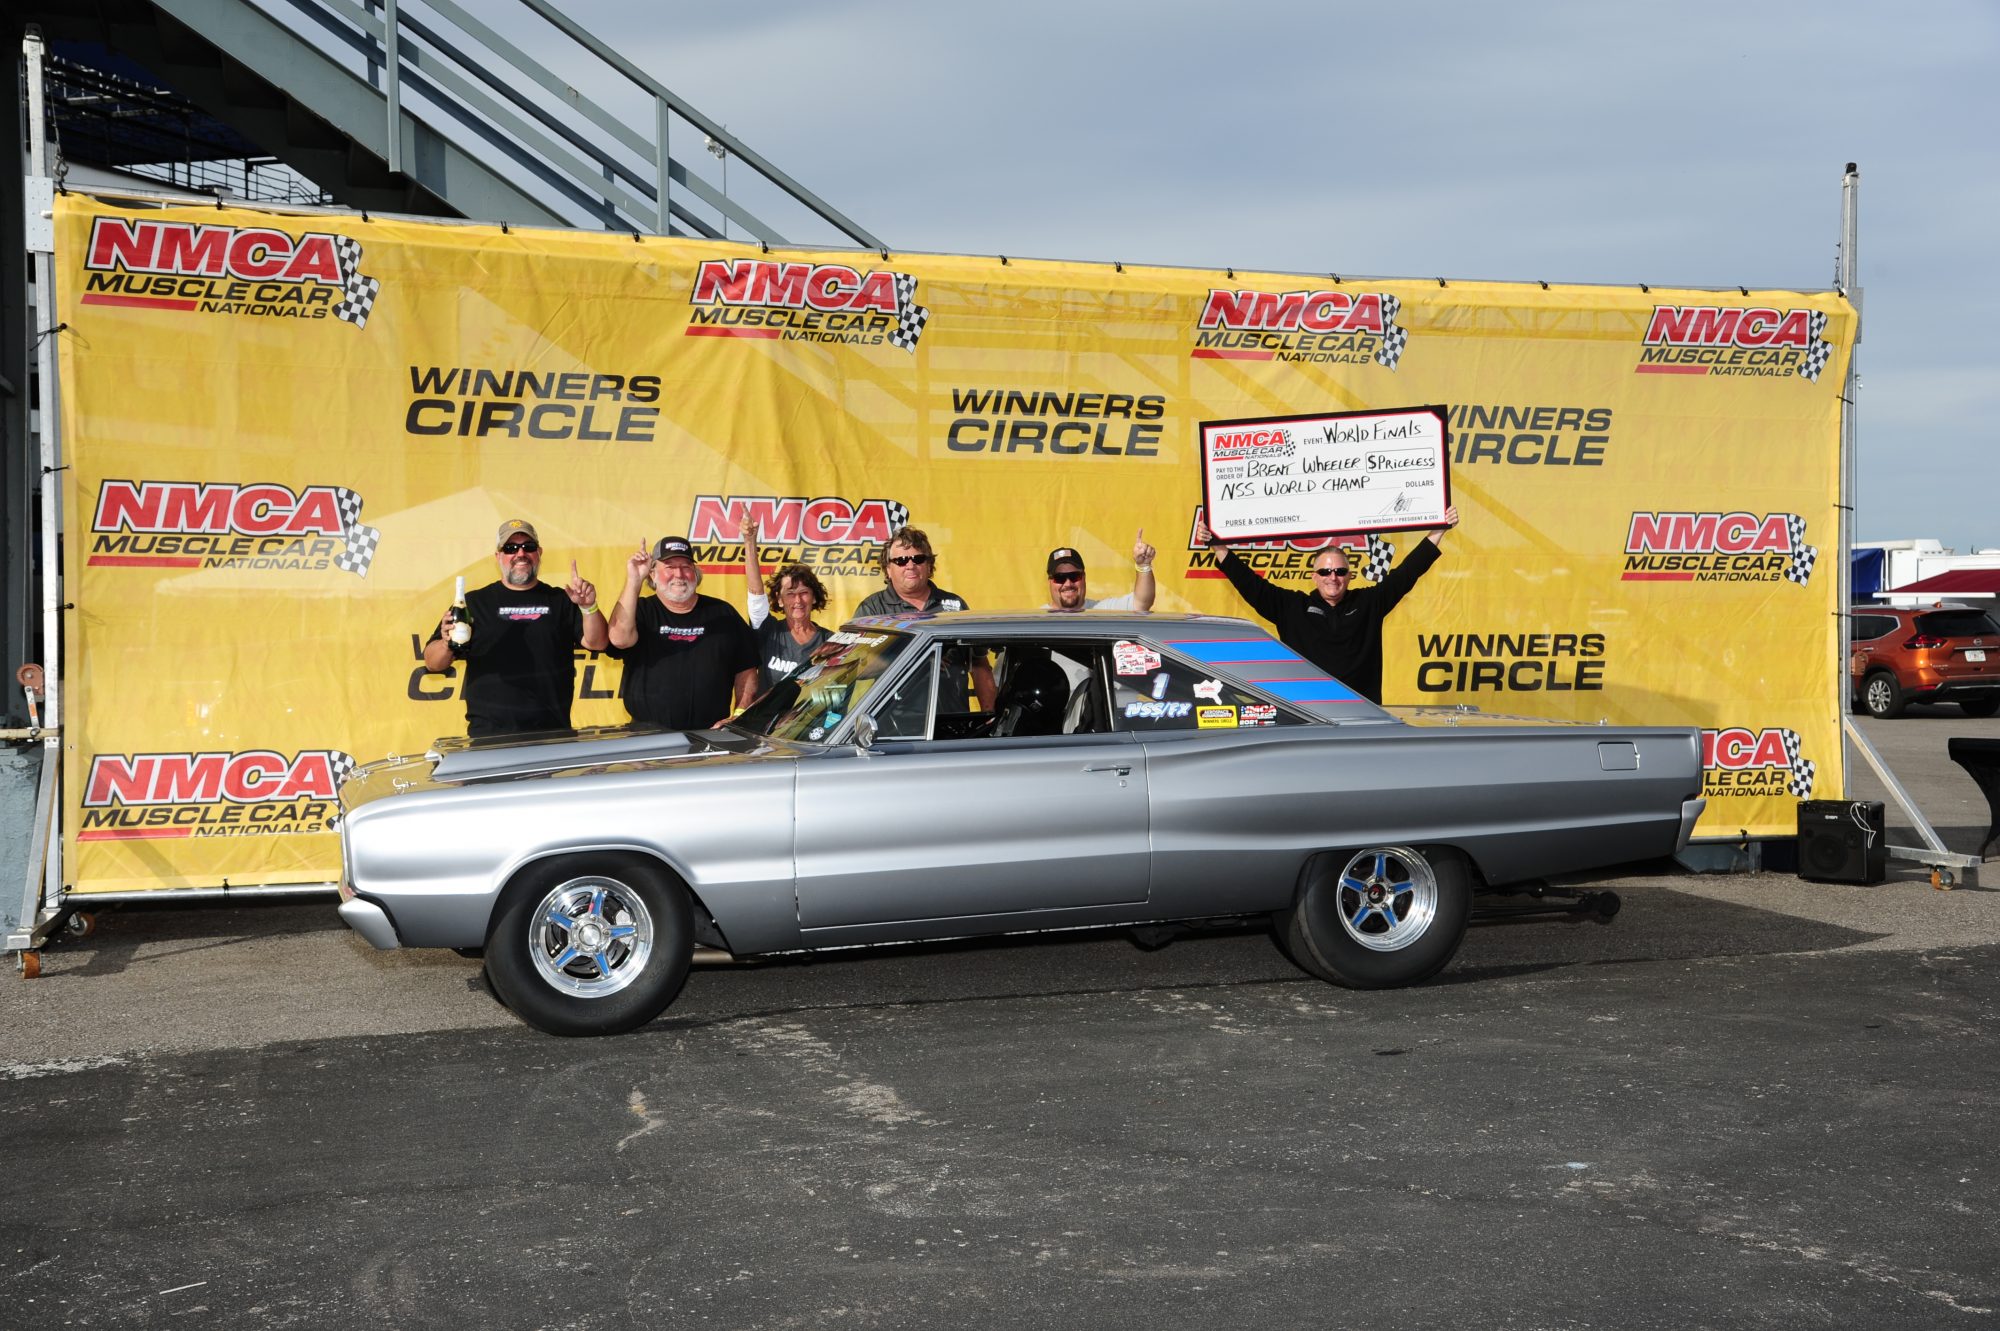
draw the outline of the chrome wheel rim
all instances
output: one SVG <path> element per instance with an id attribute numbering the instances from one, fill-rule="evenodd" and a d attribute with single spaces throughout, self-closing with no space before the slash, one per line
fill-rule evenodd
<path id="1" fill-rule="evenodd" d="M 1338 916 L 1347 934 L 1358 944 L 1373 951 L 1390 952 L 1408 946 L 1428 930 L 1438 908 L 1437 880 L 1426 858 L 1407 847 L 1383 847 L 1359 852 L 1350 859 L 1338 878 Z"/>
<path id="2" fill-rule="evenodd" d="M 548 891 L 531 916 L 528 945 L 534 967 L 544 981 L 562 992 L 589 999 L 604 998 L 626 988 L 644 972 L 654 946 L 655 930 L 651 915 L 635 889 L 617 879 L 593 875 L 567 880 Z"/>
<path id="3" fill-rule="evenodd" d="M 1867 683 L 1866 690 L 1866 701 L 1871 711 L 1878 712 L 1886 711 L 1890 701 L 1888 681 L 1878 676 Z"/>

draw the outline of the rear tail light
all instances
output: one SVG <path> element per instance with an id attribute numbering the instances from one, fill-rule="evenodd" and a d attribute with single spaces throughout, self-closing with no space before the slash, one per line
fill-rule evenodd
<path id="1" fill-rule="evenodd" d="M 1920 633 L 1905 642 L 1903 646 L 1905 650 L 1939 649 L 1948 645 L 1948 638 Z"/>

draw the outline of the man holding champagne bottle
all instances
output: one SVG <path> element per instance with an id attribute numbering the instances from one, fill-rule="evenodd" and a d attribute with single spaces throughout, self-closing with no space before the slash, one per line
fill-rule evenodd
<path id="1" fill-rule="evenodd" d="M 459 598 L 440 620 L 424 648 L 424 667 L 435 673 L 450 669 L 454 661 L 464 661 L 465 675 L 460 692 L 466 703 L 467 733 L 471 738 L 569 728 L 575 675 L 573 650 L 578 645 L 597 652 L 609 646 L 609 630 L 592 584 L 581 577 L 573 560 L 570 581 L 561 589 L 539 582 L 541 548 L 535 528 L 523 519 L 511 519 L 498 529 L 495 559 L 501 579 L 467 594 L 458 580 Z"/>

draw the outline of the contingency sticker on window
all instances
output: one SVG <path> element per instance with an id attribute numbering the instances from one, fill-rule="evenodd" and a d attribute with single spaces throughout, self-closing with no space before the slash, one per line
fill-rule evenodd
<path id="1" fill-rule="evenodd" d="M 1114 644 L 1114 660 L 1116 673 L 1121 676 L 1134 676 L 1150 674 L 1162 667 L 1161 655 L 1140 642 L 1120 641 Z"/>
<path id="2" fill-rule="evenodd" d="M 1238 714 L 1235 706 L 1203 705 L 1196 710 L 1198 728 L 1238 728 Z"/>

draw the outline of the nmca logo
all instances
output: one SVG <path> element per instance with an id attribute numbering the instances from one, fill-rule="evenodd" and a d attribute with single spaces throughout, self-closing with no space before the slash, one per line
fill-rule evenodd
<path id="1" fill-rule="evenodd" d="M 1810 796 L 1817 765 L 1803 756 L 1802 738 L 1791 729 L 1730 727 L 1702 730 L 1700 743 L 1705 790 L 1743 795 L 1788 793 L 1801 800 Z"/>
<path id="2" fill-rule="evenodd" d="M 866 499 L 857 503 L 838 497 L 801 498 L 797 497 L 699 495 L 694 502 L 689 539 L 693 542 L 738 540 L 744 519 L 756 522 L 761 539 L 776 543 L 803 543 L 820 546 L 861 542 L 884 543 L 907 519 L 907 507 L 890 500 Z"/>
<path id="3" fill-rule="evenodd" d="M 896 530 L 908 523 L 908 507 L 893 500 L 872 498 L 855 501 L 839 497 L 730 496 L 706 494 L 695 497 L 688 527 L 697 562 L 707 568 L 735 572 L 742 567 L 741 529 L 745 519 L 757 523 L 760 563 L 806 563 L 826 575 L 876 576 L 875 556 Z"/>
<path id="4" fill-rule="evenodd" d="M 1781 310 L 1763 307 L 1654 306 L 1636 372 L 1665 374 L 1779 376 L 1797 374 L 1815 383 L 1831 354 L 1831 346 L 1822 339 L 1829 317 L 1823 312 L 1799 308 Z"/>
<path id="5" fill-rule="evenodd" d="M 1391 294 L 1314 288 L 1280 292 L 1210 289 L 1198 322 L 1196 347 L 1189 354 L 1195 359 L 1274 360 L 1297 363 L 1364 363 L 1370 360 L 1396 370 L 1409 334 L 1396 324 L 1401 299 Z"/>
<path id="6" fill-rule="evenodd" d="M 93 517 L 90 567 L 135 567 L 336 568 L 365 577 L 379 541 L 379 531 L 358 522 L 364 500 L 350 488 L 320 485 L 296 490 L 282 484 L 112 479 L 103 483 Z"/>
<path id="7" fill-rule="evenodd" d="M 686 335 L 861 345 L 890 344 L 912 352 L 930 316 L 927 308 L 914 303 L 918 279 L 907 273 L 879 269 L 859 270 L 848 265 L 747 259 L 703 261 L 697 270 L 689 302 L 695 307 Z"/>
<path id="8" fill-rule="evenodd" d="M 1203 330 L 1220 328 L 1250 331 L 1366 332 L 1380 335 L 1384 330 L 1383 294 L 1377 293 L 1355 293 L 1327 290 L 1301 290 L 1283 293 L 1211 289 L 1198 326 Z"/>
<path id="9" fill-rule="evenodd" d="M 355 764 L 350 756 L 338 750 L 301 750 L 289 755 L 271 750 L 94 755 L 87 777 L 78 836 L 79 841 L 125 840 L 324 832 L 333 827 L 338 785 Z"/>
<path id="10" fill-rule="evenodd" d="M 332 750 L 305 750 L 288 758 L 273 749 L 238 752 L 168 753 L 94 756 L 86 785 L 84 807 L 230 803 L 235 804 L 282 802 L 302 798 L 329 799 L 336 797 L 338 781 L 354 764 L 346 753 Z"/>
<path id="11" fill-rule="evenodd" d="M 84 263 L 88 273 L 82 303 L 181 311 L 318 319 L 329 315 L 364 328 L 380 290 L 380 281 L 359 272 L 360 242 L 330 233 L 309 232 L 298 236 L 270 227 L 241 227 L 101 216 L 94 220 Z"/>
<path id="12" fill-rule="evenodd" d="M 1795 309 L 1780 311 L 1764 308 L 1743 308 L 1656 306 L 1645 339 L 1646 345 L 1725 346 L 1751 347 L 1784 346 L 1804 348 L 1812 341 L 1811 310 Z"/>
<path id="13" fill-rule="evenodd" d="M 1622 581 L 1790 581 L 1802 586 L 1810 580 L 1818 549 L 1805 543 L 1806 519 L 1793 513 L 1758 514 L 1739 512 L 1634 512 L 1629 523 Z"/>
<path id="14" fill-rule="evenodd" d="M 101 489 L 92 531 L 239 533 L 254 535 L 342 534 L 344 528 L 339 516 L 338 488 L 312 485 L 299 492 L 275 483 L 252 484 L 110 480 Z"/>

